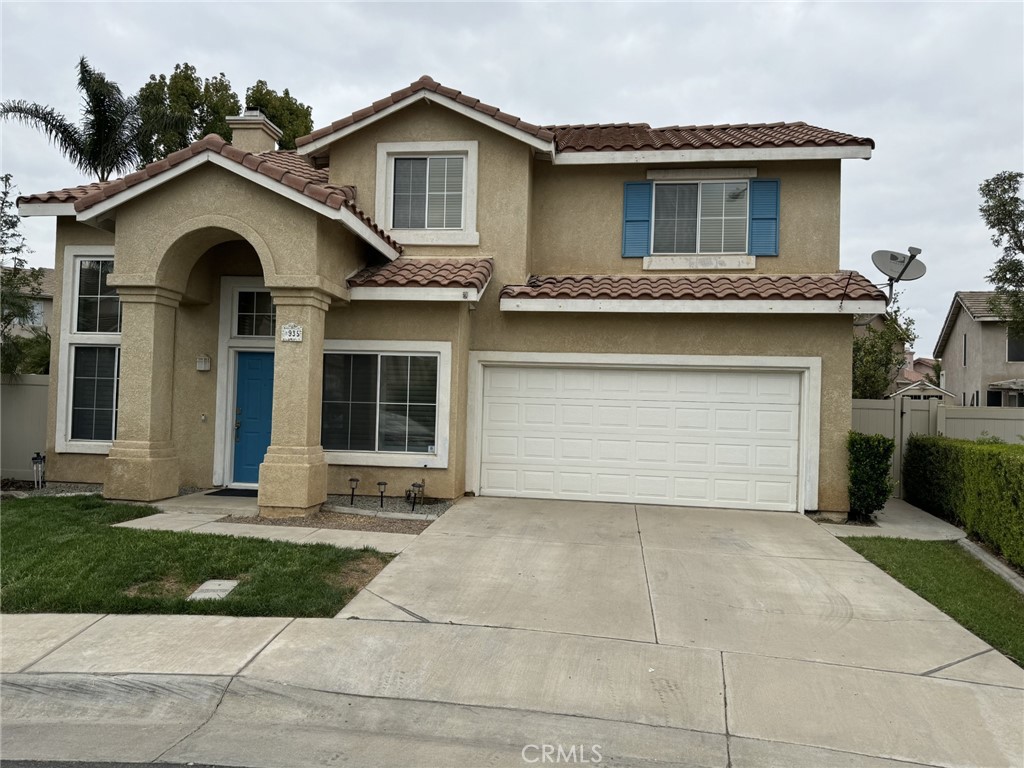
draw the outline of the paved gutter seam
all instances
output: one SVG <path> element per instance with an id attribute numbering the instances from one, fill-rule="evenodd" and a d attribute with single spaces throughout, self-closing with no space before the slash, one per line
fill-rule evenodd
<path id="1" fill-rule="evenodd" d="M 184 735 L 169 746 L 150 762 L 156 763 L 167 755 L 167 753 L 176 748 L 186 740 L 190 738 L 207 725 L 217 713 L 227 694 L 228 690 L 235 679 L 235 676 L 230 676 L 209 716 L 206 718 L 190 732 Z"/>
<path id="2" fill-rule="evenodd" d="M 728 699 L 724 657 L 724 651 L 720 651 L 720 665 L 722 677 L 723 703 L 723 720 L 725 732 L 726 754 L 726 768 L 732 768 L 729 721 L 728 718 Z"/>
<path id="3" fill-rule="evenodd" d="M 94 620 L 82 628 L 77 632 L 28 664 L 16 671 L 14 674 L 26 673 L 30 668 L 44 659 L 83 633 L 88 629 L 94 626 L 105 618 L 112 614 L 101 614 Z"/>
<path id="4" fill-rule="evenodd" d="M 921 673 L 920 676 L 930 676 L 936 673 L 983 655 L 993 652 L 994 648 L 990 648 L 956 660 Z"/>
<path id="5" fill-rule="evenodd" d="M 642 534 L 640 527 L 637 505 L 634 505 L 634 512 L 642 562 L 645 576 L 645 582 L 647 589 L 652 621 L 652 627 L 654 635 L 654 644 L 660 644 L 658 634 L 656 619 L 647 566 Z"/>
<path id="6" fill-rule="evenodd" d="M 1009 585 L 1022 594 L 1024 594 L 1024 579 L 1018 574 L 984 549 L 965 538 L 956 540 L 958 544 L 971 554 L 990 570 L 1003 578 Z"/>
<path id="7" fill-rule="evenodd" d="M 365 591 L 415 619 L 419 622 L 430 624 L 434 624 L 439 622 L 433 622 L 426 618 L 406 608 L 387 599 L 365 587 L 364 590 Z M 448 624 L 451 622 L 442 622 L 442 624 Z"/>
<path id="8" fill-rule="evenodd" d="M 386 696 L 356 693 L 318 688 L 287 683 L 270 678 L 251 676 L 245 676 L 244 681 L 249 683 L 258 682 L 322 694 L 380 701 L 400 701 L 503 712 L 517 712 L 622 724 L 627 725 L 703 734 L 714 736 L 726 736 L 722 732 L 689 727 L 617 719 L 609 717 L 509 706 L 502 706 L 491 704 L 472 703 L 399 696 Z"/>
<path id="9" fill-rule="evenodd" d="M 942 768 L 933 763 L 924 763 L 888 756 L 884 756 L 839 749 L 832 747 L 827 747 L 783 740 L 768 739 L 751 736 L 741 736 L 737 735 L 734 737 L 748 741 L 772 744 L 782 744 L 819 750 L 844 755 L 853 755 L 867 757 L 876 760 L 882 759 L 903 765 L 912 766 L 918 766 L 922 768 Z"/>
<path id="10" fill-rule="evenodd" d="M 232 678 L 241 674 L 258 656 L 292 624 L 296 621 L 296 618 L 291 618 L 261 646 L 253 654 L 236 672 L 231 675 Z"/>

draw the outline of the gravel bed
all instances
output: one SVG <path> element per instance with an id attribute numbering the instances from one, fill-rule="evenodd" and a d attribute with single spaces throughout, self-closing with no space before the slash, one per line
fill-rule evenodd
<path id="1" fill-rule="evenodd" d="M 384 516 L 391 515 L 415 515 L 414 519 L 433 519 L 440 516 L 452 506 L 453 500 L 437 500 L 428 498 L 426 503 L 417 503 L 415 513 L 412 512 L 412 505 L 402 497 L 385 497 L 382 511 L 379 496 L 355 496 L 354 505 L 350 505 L 350 497 L 346 495 L 330 494 L 327 499 L 325 505 L 338 511 L 349 511 L 353 509 L 379 515 L 383 512 Z"/>
<path id="2" fill-rule="evenodd" d="M 431 524 L 432 520 L 410 520 L 355 514 L 349 514 L 322 509 L 318 512 L 301 517 L 273 519 L 250 516 L 229 516 L 224 518 L 218 522 L 266 525 L 355 530 L 391 533 L 419 534 Z"/>
<path id="3" fill-rule="evenodd" d="M 49 483 L 41 489 L 33 489 L 31 481 L 16 481 L 4 480 L 2 484 L 2 490 L 4 494 L 15 498 L 41 496 L 55 496 L 85 494 L 97 494 L 102 492 L 102 484 L 74 483 Z"/>

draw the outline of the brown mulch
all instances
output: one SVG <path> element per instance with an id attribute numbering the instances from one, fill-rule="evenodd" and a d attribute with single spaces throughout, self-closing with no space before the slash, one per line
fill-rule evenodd
<path id="1" fill-rule="evenodd" d="M 301 517 L 271 519 L 254 516 L 228 516 L 219 522 L 337 529 L 358 530 L 392 533 L 419 534 L 429 526 L 432 521 L 422 520 L 408 520 L 350 514 L 321 510 L 315 513 Z"/>

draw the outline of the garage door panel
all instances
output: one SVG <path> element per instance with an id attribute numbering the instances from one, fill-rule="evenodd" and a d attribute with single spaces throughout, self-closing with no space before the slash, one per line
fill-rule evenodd
<path id="1" fill-rule="evenodd" d="M 486 368 L 485 375 L 480 492 L 484 494 L 774 509 L 797 508 L 800 377 L 796 374 L 670 370 L 525 369 L 493 375 L 499 369 Z"/>

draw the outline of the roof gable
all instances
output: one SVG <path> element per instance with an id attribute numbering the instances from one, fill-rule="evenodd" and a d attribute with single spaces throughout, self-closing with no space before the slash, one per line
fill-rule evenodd
<path id="1" fill-rule="evenodd" d="M 398 257 L 403 248 L 354 203 L 354 189 L 349 186 L 333 186 L 328 183 L 326 171 L 313 168 L 308 162 L 292 153 L 279 151 L 255 154 L 238 149 L 216 135 L 212 134 L 121 179 L 17 198 L 19 209 L 37 207 L 50 210 L 49 215 L 74 214 L 81 221 L 89 221 L 144 193 L 202 165 L 212 163 L 338 221 L 391 259 Z"/>
<path id="2" fill-rule="evenodd" d="M 316 153 L 336 141 L 410 105 L 425 99 L 443 106 L 529 144 L 537 150 L 554 153 L 554 132 L 532 124 L 454 89 L 443 86 L 425 74 L 407 87 L 399 90 L 376 102 L 308 135 L 296 139 L 297 153 L 310 154 Z"/>
<path id="3" fill-rule="evenodd" d="M 996 291 L 960 291 L 955 293 L 933 352 L 934 357 L 941 359 L 952 334 L 953 328 L 961 311 L 966 311 L 968 317 L 977 322 L 1001 322 L 1002 318 L 990 308 L 990 301 L 997 296 Z"/>

